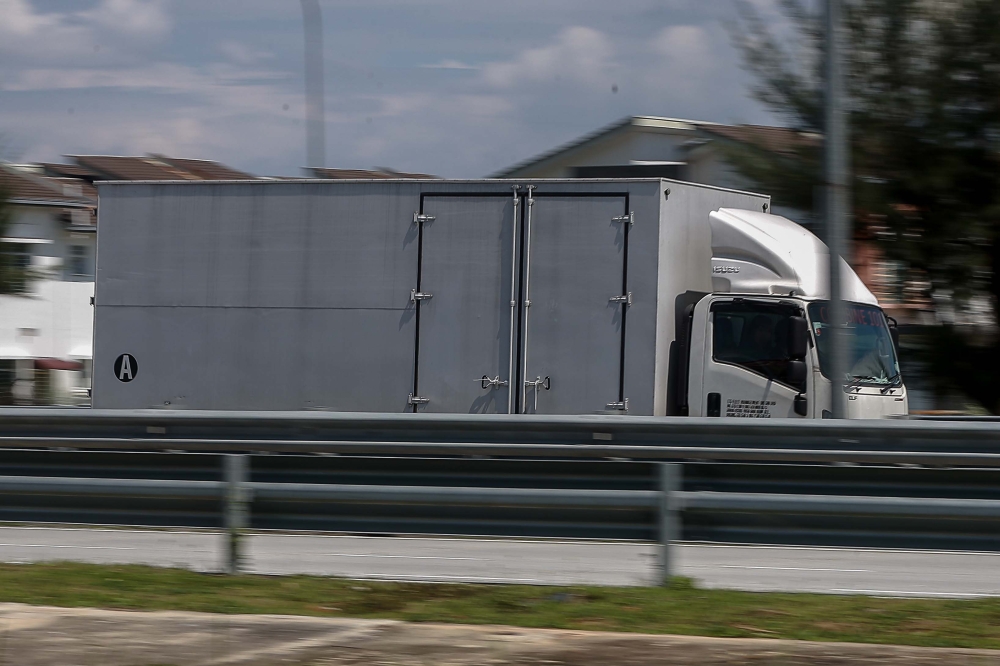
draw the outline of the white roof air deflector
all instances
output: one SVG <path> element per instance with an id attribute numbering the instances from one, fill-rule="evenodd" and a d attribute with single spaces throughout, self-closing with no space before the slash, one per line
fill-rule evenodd
<path id="1" fill-rule="evenodd" d="M 793 295 L 820 299 L 829 298 L 829 249 L 819 238 L 801 226 L 783 217 L 759 212 L 734 209 L 721 209 L 709 215 L 712 238 L 712 269 L 713 291 L 727 293 Z M 877 304 L 877 300 L 842 258 L 841 261 L 843 299 L 856 302 Z"/>

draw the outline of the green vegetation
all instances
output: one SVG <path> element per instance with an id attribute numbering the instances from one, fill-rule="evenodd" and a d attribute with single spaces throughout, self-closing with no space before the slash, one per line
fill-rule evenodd
<path id="1" fill-rule="evenodd" d="M 698 589 L 682 578 L 669 588 L 553 587 L 369 582 L 309 576 L 228 576 L 146 567 L 49 563 L 25 565 L 0 565 L 0 601 L 44 605 L 142 610 L 179 610 L 224 613 L 261 613 L 343 617 L 385 618 L 419 622 L 440 622 L 734 637 L 753 637 L 1000 649 L 1000 599 L 954 600 L 899 599 L 831 595 L 754 593 Z"/>

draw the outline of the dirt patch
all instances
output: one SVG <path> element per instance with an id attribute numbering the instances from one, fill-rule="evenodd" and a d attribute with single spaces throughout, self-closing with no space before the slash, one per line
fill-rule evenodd
<path id="1" fill-rule="evenodd" d="M 891 666 L 1000 665 L 1000 651 L 910 647 L 759 639 L 712 638 L 481 626 L 409 623 L 388 620 L 334 619 L 270 615 L 226 615 L 180 612 L 143 612 L 61 608 L 0 604 L 0 665 L 53 666 L 74 663 L 114 666 L 236 666 L 240 665 L 357 666 L 375 664 L 406 666 L 474 666 L 485 665 L 537 666 L 560 664 L 567 666 L 649 665 L 666 666 L 839 666 L 847 664 Z"/>

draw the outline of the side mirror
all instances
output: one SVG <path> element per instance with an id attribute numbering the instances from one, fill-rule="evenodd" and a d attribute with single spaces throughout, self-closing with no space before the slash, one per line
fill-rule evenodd
<path id="1" fill-rule="evenodd" d="M 788 362 L 786 374 L 787 381 L 791 386 L 800 387 L 804 387 L 807 379 L 807 366 L 804 360 L 798 359 L 793 359 Z"/>
<path id="2" fill-rule="evenodd" d="M 808 326 L 805 318 L 799 316 L 789 317 L 789 331 L 787 345 L 787 355 L 789 359 L 805 359 L 808 347 Z"/>
<path id="3" fill-rule="evenodd" d="M 889 331 L 895 351 L 898 352 L 900 344 L 900 336 L 898 326 L 896 319 L 886 316 L 889 323 Z"/>

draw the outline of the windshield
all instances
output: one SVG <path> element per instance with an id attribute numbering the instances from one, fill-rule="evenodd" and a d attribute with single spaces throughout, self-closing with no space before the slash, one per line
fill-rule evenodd
<path id="1" fill-rule="evenodd" d="M 847 327 L 848 337 L 847 373 L 844 379 L 852 384 L 893 385 L 900 383 L 900 373 L 895 351 L 884 314 L 878 307 L 845 302 L 848 315 Z M 808 310 L 819 357 L 820 368 L 823 375 L 830 379 L 830 367 L 829 302 L 821 301 L 809 304 Z"/>

